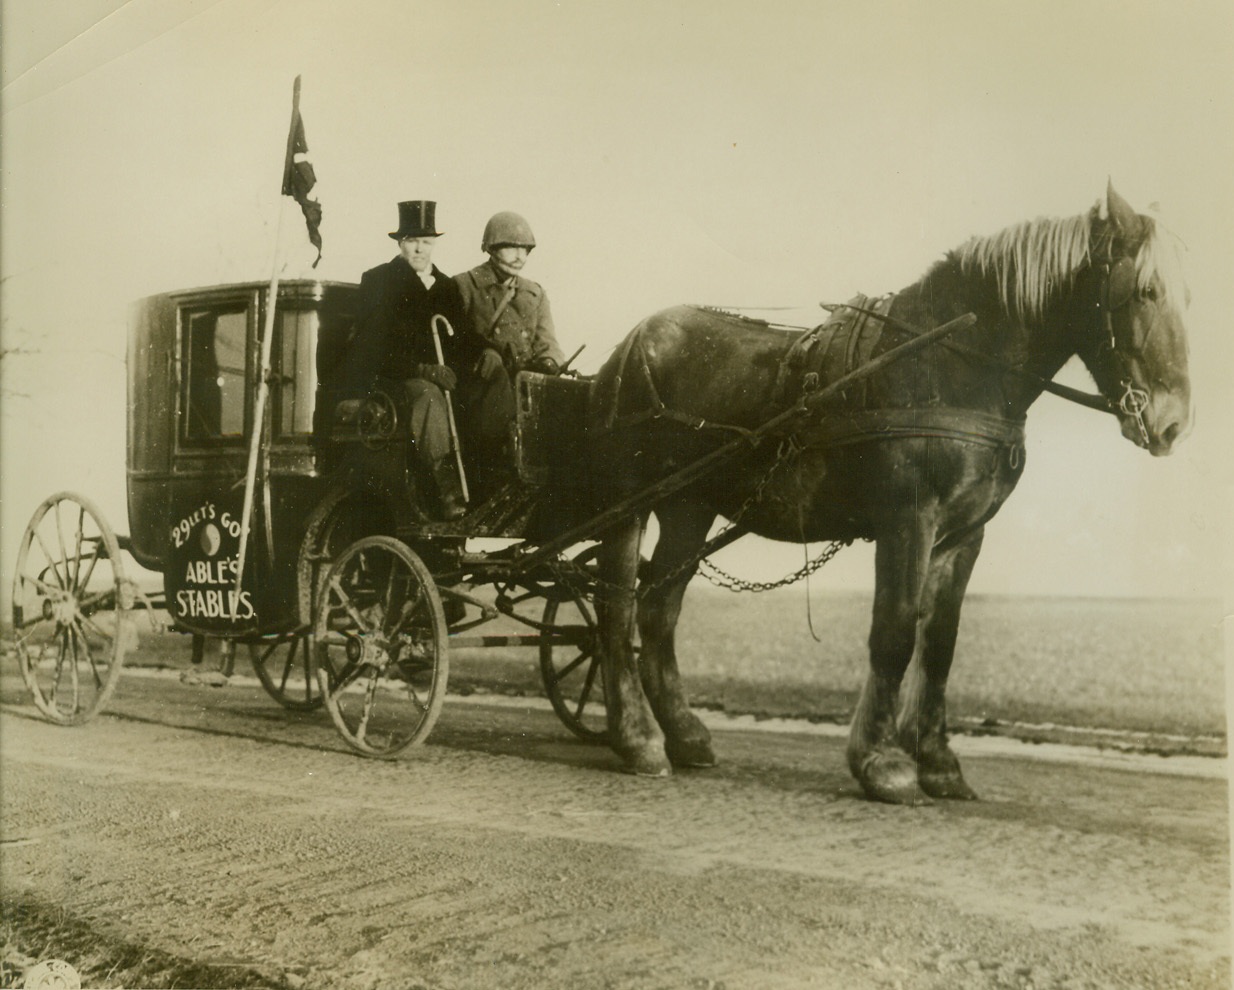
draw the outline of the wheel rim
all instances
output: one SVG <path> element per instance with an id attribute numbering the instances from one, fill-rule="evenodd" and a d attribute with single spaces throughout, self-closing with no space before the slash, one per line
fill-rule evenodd
<path id="1" fill-rule="evenodd" d="M 442 607 L 432 576 L 418 556 L 397 539 L 379 536 L 362 539 L 349 547 L 332 563 L 321 588 L 315 613 L 313 649 L 319 687 L 334 722 L 350 747 L 367 756 L 391 757 L 427 738 L 440 713 L 448 677 L 447 631 Z"/>
<path id="2" fill-rule="evenodd" d="M 559 718 L 577 736 L 587 741 L 602 742 L 607 740 L 607 717 L 602 673 L 596 648 L 597 630 L 594 612 L 587 598 L 580 592 L 571 592 L 568 598 L 549 598 L 546 602 L 542 622 L 545 628 L 540 640 L 540 663 L 542 680 L 548 697 Z M 579 561 L 587 564 L 593 551 L 586 551 Z"/>
<path id="3" fill-rule="evenodd" d="M 295 711 L 312 711 L 321 707 L 323 700 L 312 663 L 311 636 L 306 632 L 298 632 L 249 644 L 250 658 L 254 671 L 267 693 L 285 708 Z"/>
<path id="4" fill-rule="evenodd" d="M 17 560 L 12 602 L 14 635 L 20 668 L 37 708 L 56 724 L 75 725 L 90 720 L 102 709 L 115 687 L 125 654 L 136 636 L 130 613 L 132 592 L 124 573 L 118 543 L 109 525 L 90 501 L 70 493 L 57 493 L 40 504 L 26 529 Z"/>

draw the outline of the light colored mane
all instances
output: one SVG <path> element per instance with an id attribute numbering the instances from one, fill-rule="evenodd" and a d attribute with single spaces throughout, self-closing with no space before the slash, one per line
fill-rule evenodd
<path id="1" fill-rule="evenodd" d="M 1042 218 L 1017 224 L 988 237 L 975 237 L 954 252 L 963 273 L 975 271 L 995 277 L 1004 309 L 1023 320 L 1042 316 L 1047 305 L 1070 286 L 1075 276 L 1090 260 L 1093 212 L 1068 218 Z M 1138 290 L 1155 287 L 1160 299 L 1184 309 L 1190 298 L 1182 271 L 1182 242 L 1154 218 L 1143 217 L 1147 231 L 1135 257 Z"/>

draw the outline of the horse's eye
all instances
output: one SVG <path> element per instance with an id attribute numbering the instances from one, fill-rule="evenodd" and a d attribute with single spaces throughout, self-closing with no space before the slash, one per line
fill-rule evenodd
<path id="1" fill-rule="evenodd" d="M 1156 302 L 1158 298 L 1158 293 L 1156 288 L 1152 286 L 1146 286 L 1140 293 L 1142 299 L 1152 302 Z"/>

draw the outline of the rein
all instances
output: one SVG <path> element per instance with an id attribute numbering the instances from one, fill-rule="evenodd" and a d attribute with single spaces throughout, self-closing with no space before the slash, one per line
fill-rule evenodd
<path id="1" fill-rule="evenodd" d="M 1090 393 L 1054 382 L 1025 369 L 1012 365 L 993 356 L 951 340 L 944 340 L 939 345 L 957 354 L 973 359 L 1004 372 L 1017 375 L 1031 382 L 1045 391 L 1088 408 L 1103 412 L 1114 413 L 1113 403 L 1103 395 Z M 887 324 L 914 336 L 920 335 L 923 331 L 916 326 L 880 313 L 875 310 L 849 304 L 819 303 L 822 308 L 829 311 L 847 309 L 882 320 Z"/>

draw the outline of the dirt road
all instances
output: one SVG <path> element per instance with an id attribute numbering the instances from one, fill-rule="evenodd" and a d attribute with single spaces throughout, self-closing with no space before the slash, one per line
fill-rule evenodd
<path id="1" fill-rule="evenodd" d="M 252 687 L 190 688 L 166 679 L 125 678 L 108 714 L 80 730 L 55 729 L 9 704 L 0 718 L 3 794 L 3 890 L 8 911 L 54 909 L 105 938 L 291 987 L 504 990 L 563 988 L 905 988 L 1212 988 L 1229 986 L 1229 879 L 1226 782 L 1216 776 L 1045 762 L 1023 755 L 968 753 L 965 768 L 983 801 L 918 808 L 885 807 L 862 800 L 844 768 L 841 739 L 790 733 L 719 731 L 720 767 L 656 782 L 622 776 L 607 750 L 576 743 L 543 709 L 451 700 L 427 748 L 394 764 L 368 761 L 344 752 L 325 714 L 292 717 Z"/>

